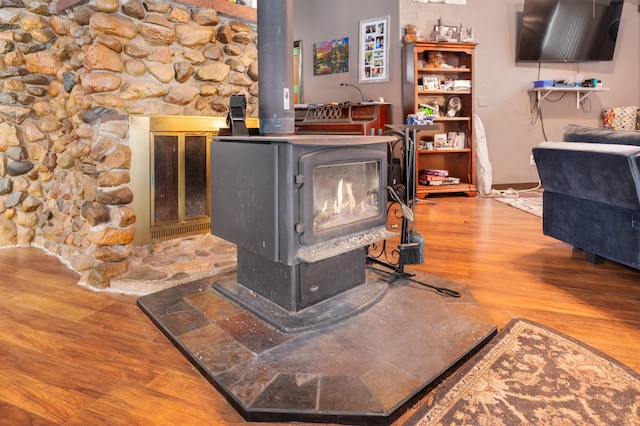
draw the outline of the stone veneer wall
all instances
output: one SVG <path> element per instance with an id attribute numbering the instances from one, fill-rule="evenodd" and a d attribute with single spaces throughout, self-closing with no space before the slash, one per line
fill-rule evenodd
<path id="1" fill-rule="evenodd" d="M 0 246 L 35 245 L 57 255 L 82 275 L 81 281 L 96 288 L 108 288 L 111 279 L 128 272 L 136 219 L 129 205 L 133 198 L 129 184 L 131 163 L 128 122 L 128 115 L 175 115 L 226 116 L 230 95 L 246 94 L 248 106 L 247 116 L 257 116 L 258 71 L 255 25 L 218 16 L 215 10 L 193 7 L 174 2 L 129 0 L 121 4 L 118 0 L 96 0 L 50 16 L 47 0 L 0 0 Z"/>

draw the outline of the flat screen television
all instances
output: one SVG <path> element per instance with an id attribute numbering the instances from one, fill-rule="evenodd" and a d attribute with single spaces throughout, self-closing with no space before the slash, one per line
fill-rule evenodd
<path id="1" fill-rule="evenodd" d="M 516 62 L 570 62 L 593 61 L 612 61 L 623 7 L 624 0 L 525 0 L 524 6 L 519 25 L 516 53 Z"/>

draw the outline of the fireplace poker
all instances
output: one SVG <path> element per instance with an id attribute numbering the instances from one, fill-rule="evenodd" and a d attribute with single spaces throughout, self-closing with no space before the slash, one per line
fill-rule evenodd
<path id="1" fill-rule="evenodd" d="M 434 290 L 439 293 L 446 296 L 458 298 L 462 295 L 457 291 L 447 288 L 443 287 L 439 287 L 427 284 L 418 280 L 406 276 L 401 278 Z"/>

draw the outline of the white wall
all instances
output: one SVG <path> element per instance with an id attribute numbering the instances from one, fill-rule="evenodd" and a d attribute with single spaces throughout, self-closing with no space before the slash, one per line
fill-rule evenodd
<path id="1" fill-rule="evenodd" d="M 304 94 L 306 102 L 357 101 L 359 95 L 354 89 L 338 87 L 341 82 L 358 84 L 357 63 L 358 21 L 391 15 L 391 34 L 398 34 L 397 42 L 391 46 L 390 57 L 392 64 L 389 83 L 364 84 L 360 86 L 367 98 L 383 97 L 394 104 L 393 122 L 401 122 L 401 40 L 402 30 L 406 24 L 415 24 L 424 37 L 441 17 L 445 24 L 471 26 L 479 43 L 476 52 L 475 86 L 476 94 L 476 113 L 482 118 L 487 134 L 494 184 L 537 182 L 537 171 L 529 163 L 531 149 L 544 139 L 540 121 L 531 124 L 529 89 L 532 81 L 540 79 L 565 79 L 576 73 L 576 64 L 543 64 L 539 73 L 537 64 L 515 64 L 516 22 L 517 12 L 523 9 L 524 0 L 467 0 L 467 5 L 452 5 L 414 2 L 410 0 L 294 0 L 294 38 L 303 40 Z M 557 102 L 543 102 L 544 126 L 548 140 L 560 140 L 564 126 L 570 123 L 601 127 L 601 109 L 608 106 L 636 105 L 640 103 L 640 14 L 638 10 L 638 0 L 626 0 L 615 54 L 613 62 L 580 63 L 580 72 L 586 77 L 600 78 L 609 91 L 590 95 L 590 110 L 576 109 L 574 96 L 568 95 Z M 346 36 L 350 37 L 350 60 L 352 65 L 348 74 L 313 76 L 311 52 L 313 43 Z M 560 95 L 554 94 L 551 99 L 558 99 Z"/>

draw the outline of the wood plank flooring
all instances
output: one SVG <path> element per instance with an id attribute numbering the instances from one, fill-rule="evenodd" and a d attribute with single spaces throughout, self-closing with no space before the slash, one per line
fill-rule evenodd
<path id="1" fill-rule="evenodd" d="M 137 307 L 135 297 L 94 292 L 77 285 L 78 276 L 56 259 L 35 248 L 2 248 L 0 254 L 0 425 L 241 425 L 248 424 L 157 330 Z M 581 254 L 565 244 L 542 235 L 541 219 L 490 199 L 444 196 L 433 198 L 437 205 L 420 202 L 416 207 L 416 228 L 426 239 L 425 264 L 414 268 L 467 285 L 500 329 L 511 318 L 519 317 L 533 320 L 575 337 L 640 372 L 640 272 L 609 262 L 599 265 L 588 264 Z"/>

